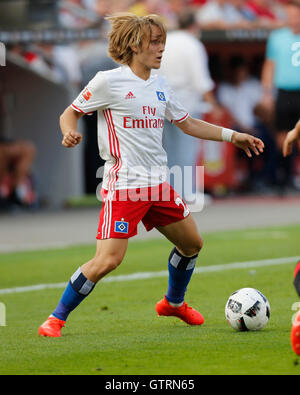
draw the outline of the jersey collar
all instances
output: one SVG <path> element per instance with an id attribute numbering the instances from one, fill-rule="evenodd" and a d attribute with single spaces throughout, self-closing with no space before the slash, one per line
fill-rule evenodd
<path id="1" fill-rule="evenodd" d="M 136 80 L 141 82 L 147 84 L 153 81 L 156 77 L 157 76 L 153 74 L 151 70 L 151 72 L 150 77 L 146 80 L 144 80 L 136 75 L 131 69 L 128 65 L 123 65 L 122 67 L 124 71 L 130 75 L 130 76 Z"/>

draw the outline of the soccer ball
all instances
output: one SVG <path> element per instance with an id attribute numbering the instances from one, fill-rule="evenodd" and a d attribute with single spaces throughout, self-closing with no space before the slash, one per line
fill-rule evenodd
<path id="1" fill-rule="evenodd" d="M 240 331 L 255 331 L 260 330 L 266 326 L 270 318 L 270 305 L 266 297 L 258 290 L 251 288 L 243 288 L 233 293 L 228 300 L 225 307 L 225 315 L 226 319 L 233 329 Z"/>

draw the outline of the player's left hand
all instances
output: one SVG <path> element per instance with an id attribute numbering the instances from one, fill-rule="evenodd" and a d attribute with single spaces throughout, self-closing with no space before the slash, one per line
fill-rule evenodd
<path id="1" fill-rule="evenodd" d="M 251 135 L 245 133 L 241 133 L 235 132 L 234 133 L 232 137 L 232 142 L 236 147 L 244 150 L 249 158 L 253 157 L 252 156 L 252 151 L 257 155 L 259 155 L 264 152 L 264 148 L 265 146 L 262 140 Z"/>
<path id="2" fill-rule="evenodd" d="M 286 157 L 292 154 L 293 149 L 293 145 L 298 141 L 298 146 L 300 151 L 300 140 L 297 132 L 296 129 L 294 129 L 288 133 L 283 144 L 283 156 Z"/>

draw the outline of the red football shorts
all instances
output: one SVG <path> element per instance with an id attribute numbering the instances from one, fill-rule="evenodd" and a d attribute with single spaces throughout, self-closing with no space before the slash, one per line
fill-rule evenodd
<path id="1" fill-rule="evenodd" d="M 182 220 L 188 216 L 190 212 L 186 204 L 180 196 L 167 182 L 157 186 L 144 188 L 109 191 L 102 188 L 101 193 L 103 204 L 100 216 L 97 240 L 113 238 L 129 238 L 137 235 L 137 225 L 141 220 L 148 232 L 156 227 L 165 226 L 178 221 Z"/>

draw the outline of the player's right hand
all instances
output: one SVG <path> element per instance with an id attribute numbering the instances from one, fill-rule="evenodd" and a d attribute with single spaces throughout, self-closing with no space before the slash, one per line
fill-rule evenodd
<path id="1" fill-rule="evenodd" d="M 81 141 L 82 139 L 82 135 L 79 133 L 74 131 L 70 131 L 65 134 L 62 141 L 62 145 L 67 148 L 73 148 L 78 145 Z"/>

